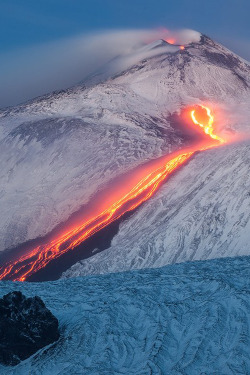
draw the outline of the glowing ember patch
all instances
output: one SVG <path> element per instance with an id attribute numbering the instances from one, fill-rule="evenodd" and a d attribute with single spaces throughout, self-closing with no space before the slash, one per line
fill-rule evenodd
<path id="1" fill-rule="evenodd" d="M 180 50 L 184 50 L 186 48 L 184 46 L 180 46 Z"/>
<path id="2" fill-rule="evenodd" d="M 171 174 L 175 170 L 188 160 L 195 152 L 214 147 L 214 143 L 209 142 L 201 148 L 198 146 L 190 151 L 186 152 L 182 151 L 176 155 L 152 172 L 146 175 L 131 189 L 120 199 L 111 204 L 109 208 L 98 214 L 69 231 L 59 236 L 52 241 L 36 247 L 17 259 L 8 262 L 0 268 L 0 280 L 5 279 L 16 281 L 24 281 L 29 277 L 46 266 L 53 260 L 58 258 L 67 252 L 71 251 L 88 238 L 122 216 L 127 212 L 133 210 L 151 197 L 159 187 L 161 183 L 167 179 Z M 190 111 L 194 123 L 198 125 L 213 139 L 222 143 L 225 141 L 214 134 L 213 123 L 213 117 L 209 108 L 201 106 L 205 114 L 198 113 L 198 109 Z M 203 124 L 201 118 L 205 115 Z"/>
<path id="3" fill-rule="evenodd" d="M 166 42 L 168 42 L 170 44 L 175 44 L 175 40 L 173 39 L 167 39 Z"/>

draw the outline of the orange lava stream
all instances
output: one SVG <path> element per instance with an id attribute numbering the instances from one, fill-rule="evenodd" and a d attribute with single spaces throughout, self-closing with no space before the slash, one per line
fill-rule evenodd
<path id="1" fill-rule="evenodd" d="M 202 124 L 196 119 L 195 114 L 195 110 L 192 110 L 191 112 L 191 116 L 194 123 L 204 129 L 204 132 L 208 135 L 213 139 L 217 140 L 221 143 L 223 143 L 226 141 L 213 133 L 214 131 L 213 126 L 214 118 L 211 113 L 211 110 L 208 108 L 202 105 L 199 106 L 204 109 L 206 112 L 209 120 L 207 125 Z"/>
<path id="2" fill-rule="evenodd" d="M 126 194 L 120 199 L 113 203 L 109 208 L 73 229 L 46 244 L 40 245 L 29 251 L 24 255 L 13 261 L 8 262 L 0 268 L 0 280 L 6 279 L 16 281 L 24 281 L 39 270 L 45 267 L 48 263 L 69 251 L 71 251 L 88 238 L 122 216 L 125 213 L 133 210 L 151 197 L 163 181 L 175 170 L 186 161 L 197 151 L 204 150 L 216 146 L 210 142 L 204 147 L 186 152 L 181 152 L 163 165 L 142 179 Z M 190 113 L 194 123 L 202 127 L 206 133 L 213 139 L 222 143 L 225 141 L 213 133 L 213 117 L 210 110 L 205 107 L 201 107 L 206 109 L 209 120 L 207 125 L 200 124 L 196 119 L 194 110 Z"/>

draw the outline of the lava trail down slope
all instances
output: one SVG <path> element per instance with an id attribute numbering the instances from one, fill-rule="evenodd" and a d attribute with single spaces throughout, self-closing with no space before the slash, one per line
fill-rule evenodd
<path id="1" fill-rule="evenodd" d="M 205 150 L 219 145 L 226 141 L 215 134 L 214 135 L 213 123 L 214 119 L 209 108 L 202 106 L 192 110 L 190 114 L 194 124 L 200 126 L 205 134 L 209 136 L 208 141 L 202 145 L 198 144 L 190 150 L 180 150 L 177 154 L 173 154 L 170 158 L 154 171 L 146 175 L 130 190 L 120 199 L 115 201 L 108 208 L 97 214 L 95 214 L 88 220 L 83 222 L 79 225 L 49 242 L 35 247 L 16 259 L 8 260 L 0 269 L 0 279 L 18 281 L 24 281 L 39 270 L 47 266 L 52 260 L 56 259 L 67 252 L 73 250 L 85 240 L 117 219 L 127 212 L 133 210 L 151 197 L 160 185 L 174 171 L 190 158 L 195 152 Z"/>

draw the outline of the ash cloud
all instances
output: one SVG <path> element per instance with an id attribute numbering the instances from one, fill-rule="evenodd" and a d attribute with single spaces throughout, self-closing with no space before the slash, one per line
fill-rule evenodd
<path id="1" fill-rule="evenodd" d="M 15 105 L 40 95 L 53 91 L 69 87 L 76 84 L 95 72 L 111 60 L 119 56 L 119 64 L 111 64 L 113 71 L 119 68 L 126 67 L 140 59 L 148 57 L 152 55 L 152 51 L 144 49 L 142 47 L 159 39 L 172 40 L 177 44 L 186 44 L 200 40 L 200 33 L 190 30 L 170 31 L 166 29 L 159 29 L 157 30 L 119 30 L 79 36 L 11 52 L 0 56 L 0 108 Z M 121 63 L 124 56 L 124 64 Z M 113 73 L 109 70 L 109 74 Z"/>

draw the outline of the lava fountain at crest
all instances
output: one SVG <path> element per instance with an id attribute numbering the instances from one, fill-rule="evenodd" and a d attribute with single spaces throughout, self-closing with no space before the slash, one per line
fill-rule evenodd
<path id="1" fill-rule="evenodd" d="M 225 142 L 222 138 L 214 134 L 213 124 L 214 120 L 210 109 L 204 106 L 200 106 L 191 111 L 191 118 L 194 124 L 200 126 L 208 137 L 207 143 L 199 145 L 188 150 L 181 150 L 177 153 L 170 155 L 153 172 L 146 172 L 139 182 L 131 189 L 131 188 L 120 198 L 113 201 L 107 209 L 95 214 L 88 220 L 84 221 L 72 229 L 65 232 L 47 243 L 35 247 L 16 259 L 6 262 L 0 269 L 0 280 L 26 281 L 32 275 L 46 266 L 52 261 L 58 258 L 67 252 L 72 251 L 84 241 L 126 213 L 135 209 L 152 196 L 159 187 L 161 183 L 167 179 L 174 171 L 188 160 L 195 152 L 205 150 Z"/>

